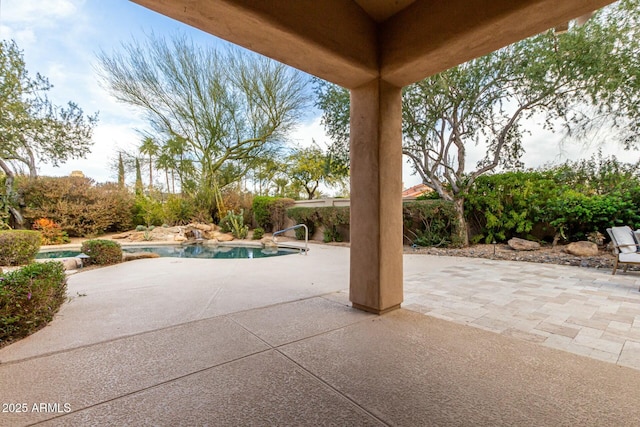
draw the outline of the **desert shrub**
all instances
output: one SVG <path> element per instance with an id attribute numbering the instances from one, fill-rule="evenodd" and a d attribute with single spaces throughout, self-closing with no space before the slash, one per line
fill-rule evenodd
<path id="1" fill-rule="evenodd" d="M 192 200 L 178 195 L 170 195 L 165 202 L 163 206 L 163 221 L 168 224 L 175 225 L 184 225 L 190 223 L 194 217 L 195 207 Z"/>
<path id="2" fill-rule="evenodd" d="M 15 271 L 0 276 L 0 347 L 11 341 L 24 337 L 34 332 L 51 321 L 54 315 L 65 300 L 66 284 L 66 276 L 62 264 L 58 262 L 48 262 L 46 263 L 33 263 Z"/>
<path id="3" fill-rule="evenodd" d="M 295 224 L 303 224 L 307 226 L 309 232 L 309 236 L 311 236 L 315 233 L 316 225 L 320 223 L 320 217 L 317 208 L 298 207 L 294 207 L 287 210 L 287 215 L 297 223 Z M 297 240 L 303 240 L 305 237 L 305 232 L 303 228 L 299 228 L 295 230 Z"/>
<path id="4" fill-rule="evenodd" d="M 283 229 L 286 223 L 287 213 L 287 209 L 291 207 L 296 202 L 292 199 L 284 198 L 276 198 L 269 206 L 270 220 L 272 227 L 272 231 L 277 231 Z"/>
<path id="5" fill-rule="evenodd" d="M 235 212 L 243 212 L 243 220 L 245 224 L 250 225 L 253 220 L 252 204 L 254 196 L 250 193 L 242 190 L 239 184 L 232 185 L 228 185 L 221 189 L 221 195 L 224 206 L 226 210 L 232 210 Z"/>
<path id="6" fill-rule="evenodd" d="M 314 234 L 316 227 L 320 226 L 324 226 L 324 241 L 327 242 L 344 240 L 342 229 L 349 225 L 350 217 L 350 211 L 349 207 L 321 207 L 315 208 L 295 207 L 287 210 L 287 215 L 298 224 L 305 224 L 309 230 L 309 237 Z M 303 227 L 295 230 L 297 239 L 302 240 L 305 236 Z"/>
<path id="7" fill-rule="evenodd" d="M 264 229 L 263 229 L 259 227 L 253 230 L 252 238 L 255 240 L 257 240 L 261 239 L 264 235 Z"/>
<path id="8" fill-rule="evenodd" d="M 254 220 L 257 225 L 263 229 L 272 231 L 271 214 L 269 210 L 269 206 L 275 199 L 274 197 L 266 196 L 254 196 L 252 204 L 252 208 Z"/>
<path id="9" fill-rule="evenodd" d="M 73 237 L 97 235 L 107 232 L 123 231 L 131 228 L 132 220 L 133 196 L 123 189 L 112 183 L 102 184 L 95 184 L 92 179 L 80 177 L 41 177 L 37 179 L 19 179 L 18 184 L 18 190 L 25 204 L 24 217 L 32 225 L 37 219 L 47 218 L 58 224 L 62 231 Z"/>
<path id="10" fill-rule="evenodd" d="M 84 241 L 80 251 L 91 257 L 87 261 L 87 265 L 108 265 L 122 262 L 122 258 L 123 256 L 121 247 L 119 243 L 109 240 L 96 239 Z"/>
<path id="11" fill-rule="evenodd" d="M 458 224 L 454 207 L 452 202 L 441 200 L 425 200 L 421 201 L 409 202 L 403 204 L 404 237 L 411 243 L 420 246 L 458 246 L 462 243 L 457 238 L 457 230 Z"/>
<path id="12" fill-rule="evenodd" d="M 137 225 L 135 229 L 137 232 L 141 232 L 147 230 L 147 227 L 143 225 Z"/>
<path id="13" fill-rule="evenodd" d="M 154 225 L 161 225 L 163 221 L 163 206 L 161 202 L 155 198 L 142 194 L 140 194 L 135 197 L 135 201 L 133 209 L 133 222 L 136 226 L 141 225 L 147 226 Z"/>
<path id="14" fill-rule="evenodd" d="M 35 221 L 33 225 L 33 229 L 41 233 L 41 245 L 52 245 L 68 243 L 70 240 L 66 232 L 62 231 L 59 225 L 52 221 L 46 218 L 42 218 Z"/>
<path id="15" fill-rule="evenodd" d="M 41 237 L 39 232 L 26 230 L 6 230 L 0 232 L 0 265 L 6 265 L 10 266 L 27 264 L 33 261 L 40 248 L 41 242 Z"/>
<path id="16" fill-rule="evenodd" d="M 245 239 L 248 233 L 248 226 L 244 225 L 243 212 L 238 213 L 240 214 L 235 214 L 233 210 L 230 210 L 225 217 L 221 222 L 221 228 L 223 232 L 231 232 L 233 236 L 239 239 Z"/>

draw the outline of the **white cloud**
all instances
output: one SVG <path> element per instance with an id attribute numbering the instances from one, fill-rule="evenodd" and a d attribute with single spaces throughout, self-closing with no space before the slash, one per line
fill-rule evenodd
<path id="1" fill-rule="evenodd" d="M 38 0 L 10 0 L 2 3 L 2 19 L 6 22 L 24 24 L 30 24 L 41 27 L 51 26 L 56 25 L 55 19 L 62 19 L 74 16 L 78 10 L 85 2 L 84 0 L 50 0 L 46 1 Z"/>

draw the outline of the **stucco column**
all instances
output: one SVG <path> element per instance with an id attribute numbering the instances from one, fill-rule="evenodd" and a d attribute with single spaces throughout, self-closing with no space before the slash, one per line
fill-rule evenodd
<path id="1" fill-rule="evenodd" d="M 402 171 L 401 88 L 377 79 L 351 91 L 351 112 L 350 131 L 351 159 L 350 280 L 350 299 L 354 307 L 379 314 L 399 308 L 403 298 L 402 231 Z"/>

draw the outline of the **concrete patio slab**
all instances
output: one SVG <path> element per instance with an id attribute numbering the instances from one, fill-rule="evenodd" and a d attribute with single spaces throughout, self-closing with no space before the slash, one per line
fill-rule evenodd
<path id="1" fill-rule="evenodd" d="M 324 425 L 347 426 L 379 426 L 383 424 L 278 353 L 271 351 L 242 359 L 204 371 L 96 406 L 83 411 L 58 418 L 42 425 L 59 426 L 117 425 L 210 426 L 239 426 L 300 425 L 317 426 Z"/>
<path id="2" fill-rule="evenodd" d="M 410 307 L 378 317 L 348 308 L 348 248 L 314 246 L 309 256 L 294 255 L 261 261 L 151 259 L 80 273 L 69 278 L 70 302 L 66 303 L 52 324 L 29 337 L 0 350 L 0 395 L 5 403 L 26 403 L 27 413 L 0 412 L 0 426 L 47 425 L 501 425 L 635 425 L 640 417 L 640 398 L 635 391 L 640 381 L 640 274 L 610 276 L 610 272 L 561 266 L 415 255 L 405 255 L 405 307 Z"/>

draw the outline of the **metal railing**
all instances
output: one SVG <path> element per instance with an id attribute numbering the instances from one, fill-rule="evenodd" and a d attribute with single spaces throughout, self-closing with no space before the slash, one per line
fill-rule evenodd
<path id="1" fill-rule="evenodd" d="M 276 235 L 285 233 L 285 232 L 299 228 L 303 227 L 305 230 L 305 245 L 304 252 L 305 250 L 305 255 L 307 255 L 309 250 L 308 247 L 308 227 L 304 224 L 298 224 L 291 227 L 289 227 L 285 229 L 274 232 L 272 236 L 272 237 L 275 243 L 276 241 Z"/>

